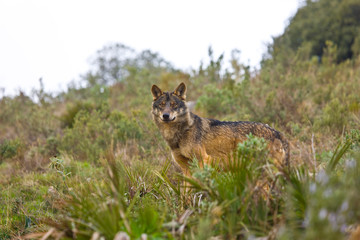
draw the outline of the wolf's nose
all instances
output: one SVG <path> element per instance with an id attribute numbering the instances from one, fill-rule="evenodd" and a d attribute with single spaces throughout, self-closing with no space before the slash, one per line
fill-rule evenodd
<path id="1" fill-rule="evenodd" d="M 168 113 L 164 113 L 163 115 L 163 119 L 168 120 L 170 116 L 170 114 Z"/>

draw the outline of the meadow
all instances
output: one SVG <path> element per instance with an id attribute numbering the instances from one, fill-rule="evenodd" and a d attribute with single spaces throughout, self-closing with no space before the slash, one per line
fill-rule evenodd
<path id="1" fill-rule="evenodd" d="M 1 192 L 1 238 L 39 238 L 47 233 L 53 238 L 100 239 L 112 239 L 118 234 L 125 234 L 134 239 L 254 239 L 264 237 L 271 239 L 346 239 L 354 232 L 358 235 L 360 188 L 359 116 L 360 58 L 338 64 L 331 62 L 334 47 L 330 43 L 321 64 L 314 60 L 293 59 L 289 68 L 268 60 L 259 72 L 250 72 L 249 67 L 240 63 L 234 50 L 230 69 L 223 69 L 222 56 L 214 57 L 209 47 L 209 64 L 189 73 L 176 69 L 155 53 L 147 51 L 136 54 L 130 59 L 120 59 L 124 52 L 133 50 L 120 44 L 104 47 L 97 54 L 96 67 L 83 76 L 84 87 L 74 85 L 55 97 L 41 88 L 33 90 L 32 98 L 20 92 L 16 97 L 3 97 L 0 102 L 1 138 L 0 152 Z M 170 151 L 152 120 L 150 112 L 152 99 L 150 89 L 153 82 L 167 90 L 176 87 L 180 80 L 188 84 L 188 99 L 195 102 L 194 112 L 202 116 L 226 120 L 247 120 L 264 122 L 284 132 L 291 143 L 291 170 L 279 169 L 268 156 L 265 141 L 252 137 L 238 147 L 238 153 L 227 170 L 217 166 L 198 167 L 199 160 L 194 159 L 191 178 L 185 178 L 171 159 Z M 123 72 L 117 76 L 110 74 L 115 62 Z M 184 181 L 190 186 L 185 190 Z"/>
<path id="2" fill-rule="evenodd" d="M 344 51 L 334 42 L 327 41 L 321 52 L 321 62 L 312 52 L 308 42 L 293 50 L 286 47 L 279 49 L 284 39 L 277 39 L 261 64 L 261 69 L 255 70 L 240 61 L 241 53 L 237 50 L 232 50 L 230 64 L 224 63 L 224 55 L 215 56 L 210 46 L 207 62 L 190 71 L 179 70 L 158 54 L 149 50 L 138 52 L 121 44 L 110 44 L 95 52 L 90 70 L 82 75 L 80 80 L 69 85 L 66 91 L 57 94 L 46 92 L 41 84 L 28 95 L 20 91 L 16 96 L 3 96 L 0 100 L 0 239 L 258 239 L 360 239 L 360 54 L 355 51 L 351 58 L 342 59 Z M 182 81 L 188 86 L 187 99 L 193 106 L 193 112 L 203 117 L 232 121 L 242 120 L 266 123 L 284 133 L 291 145 L 290 169 L 279 168 L 270 157 L 263 139 L 249 136 L 248 140 L 238 145 L 237 151 L 226 168 L 215 164 L 199 167 L 201 159 L 194 159 L 191 165 L 192 178 L 185 177 L 171 158 L 170 151 L 152 120 L 151 111 L 152 96 L 150 90 L 153 83 L 164 89 L 174 89 Z"/>

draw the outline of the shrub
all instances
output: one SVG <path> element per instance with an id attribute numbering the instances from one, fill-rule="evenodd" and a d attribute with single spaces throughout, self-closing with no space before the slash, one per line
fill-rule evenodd
<path id="1" fill-rule="evenodd" d="M 89 112 L 91 112 L 92 109 L 95 109 L 95 105 L 91 102 L 90 101 L 82 102 L 79 101 L 72 105 L 69 105 L 67 106 L 67 110 L 60 118 L 61 121 L 63 126 L 66 127 L 72 128 L 75 120 L 76 115 L 82 110 Z"/>
<path id="2" fill-rule="evenodd" d="M 142 135 L 142 132 L 137 123 L 134 119 L 127 117 L 125 114 L 118 111 L 112 111 L 109 117 L 109 121 L 114 131 L 113 134 L 114 136 L 114 140 L 124 142 L 128 139 L 141 139 Z"/>
<path id="3" fill-rule="evenodd" d="M 233 100 L 231 91 L 230 91 L 226 89 L 221 89 L 217 88 L 214 84 L 210 84 L 205 86 L 204 91 L 205 89 L 205 93 L 199 97 L 195 108 L 201 111 L 207 116 L 213 117 L 225 115 L 231 113 L 231 112 L 234 108 Z"/>
<path id="4" fill-rule="evenodd" d="M 81 160 L 87 160 L 91 162 L 96 162 L 99 158 L 100 155 L 105 148 L 110 145 L 111 139 L 110 125 L 106 119 L 108 114 L 101 111 L 95 110 L 91 112 L 82 110 L 76 115 L 73 128 L 69 128 L 65 129 L 64 134 L 60 147 L 60 151 L 64 151 L 75 156 L 77 158 Z"/>
<path id="5" fill-rule="evenodd" d="M 19 152 L 22 146 L 22 144 L 20 140 L 18 139 L 13 140 L 9 140 L 5 139 L 0 145 L 0 165 L 3 160 L 12 158 L 16 156 Z"/>
<path id="6" fill-rule="evenodd" d="M 87 160 L 91 162 L 96 162 L 104 151 L 113 144 L 113 146 L 116 146 L 117 142 L 125 142 L 129 139 L 138 139 L 141 135 L 141 131 L 135 122 L 130 120 L 131 119 L 124 114 L 116 111 L 110 112 L 107 105 L 103 105 L 98 109 L 92 109 L 91 111 L 85 110 L 81 110 L 76 114 L 73 127 L 65 129 L 64 136 L 61 141 L 60 147 L 59 149 L 73 155 L 80 160 Z"/>
<path id="7" fill-rule="evenodd" d="M 332 131 L 336 131 L 337 133 L 341 133 L 346 125 L 347 125 L 349 112 L 347 106 L 343 104 L 341 104 L 338 98 L 335 98 L 328 103 L 323 110 L 323 112 L 320 116 L 315 122 L 315 128 L 325 127 L 331 130 Z"/>

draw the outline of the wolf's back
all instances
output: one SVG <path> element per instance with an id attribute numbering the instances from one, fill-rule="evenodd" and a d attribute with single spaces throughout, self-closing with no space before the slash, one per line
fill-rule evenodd
<path id="1" fill-rule="evenodd" d="M 283 162 L 283 164 L 287 167 L 289 167 L 290 151 L 290 146 L 288 141 L 284 135 L 284 134 L 270 127 L 269 125 L 261 123 L 255 122 L 239 122 L 239 126 L 243 129 L 245 129 L 247 133 L 245 134 L 249 134 L 250 132 L 254 135 L 258 137 L 263 137 L 264 139 L 269 141 L 273 143 L 280 141 L 281 143 L 282 149 L 284 153 Z"/>
<path id="2" fill-rule="evenodd" d="M 283 164 L 287 167 L 289 167 L 290 149 L 289 143 L 285 137 L 282 133 L 272 128 L 266 124 L 255 122 L 242 121 L 236 122 L 224 122 L 210 119 L 210 126 L 213 128 L 226 128 L 235 134 L 241 139 L 245 140 L 247 135 L 251 133 L 255 136 L 263 138 L 273 144 L 280 142 L 281 143 L 281 147 L 284 153 Z"/>

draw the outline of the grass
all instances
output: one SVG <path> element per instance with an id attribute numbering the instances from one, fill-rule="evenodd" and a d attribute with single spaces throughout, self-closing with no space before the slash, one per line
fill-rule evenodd
<path id="1" fill-rule="evenodd" d="M 360 213 L 357 207 L 357 202 L 360 197 L 356 190 L 360 179 L 360 161 L 355 150 L 359 147 L 359 139 L 349 138 L 339 143 L 328 166 L 315 174 L 302 166 L 296 166 L 287 172 L 277 167 L 268 156 L 263 140 L 250 136 L 248 140 L 239 145 L 238 152 L 226 167 L 215 163 L 200 168 L 197 159 L 192 163 L 192 179 L 179 174 L 169 174 L 171 160 L 162 165 L 144 169 L 140 164 L 127 165 L 121 157 L 110 153 L 104 157 L 95 179 L 87 176 L 81 178 L 66 174 L 62 170 L 54 169 L 58 183 L 48 194 L 60 197 L 64 204 L 48 224 L 56 229 L 52 233 L 53 237 L 59 236 L 65 238 L 88 239 L 95 236 L 112 239 L 119 233 L 126 234 L 132 239 L 140 239 L 145 236 L 149 239 L 207 239 L 211 238 L 244 239 L 259 237 L 276 237 L 280 239 L 317 239 L 325 236 L 329 239 L 345 239 L 349 234 L 348 229 L 356 223 Z M 62 169 L 75 169 L 58 160 Z M 80 163 L 79 171 L 90 167 Z M 25 230 L 27 215 L 21 223 Z M 183 188 L 185 180 L 187 189 Z"/>

